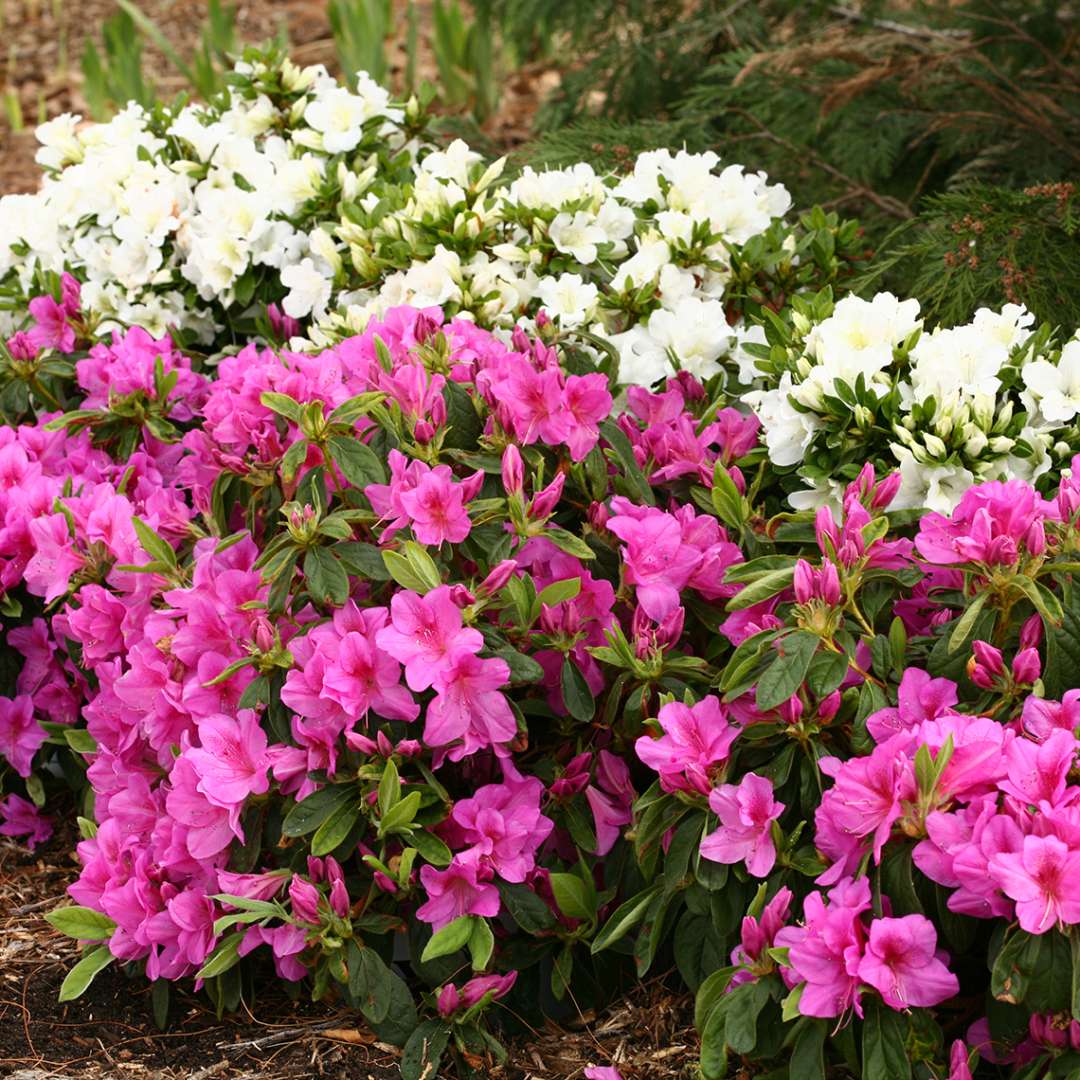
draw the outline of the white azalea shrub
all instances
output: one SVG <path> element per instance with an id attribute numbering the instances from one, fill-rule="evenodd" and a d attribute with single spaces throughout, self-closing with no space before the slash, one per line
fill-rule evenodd
<path id="1" fill-rule="evenodd" d="M 745 348 L 757 358 L 742 377 L 758 384 L 741 398 L 760 418 L 771 464 L 786 473 L 790 504 L 800 510 L 836 502 L 845 485 L 868 460 L 886 469 L 899 466 L 903 482 L 892 508 L 951 510 L 974 483 L 1015 477 L 1051 487 L 1080 446 L 1080 339 L 1062 340 L 1047 327 L 1036 330 L 1032 313 L 1013 303 L 998 311 L 981 308 L 970 323 L 949 328 L 925 329 L 917 299 L 900 300 L 887 291 L 867 300 L 851 294 L 835 302 L 825 291 L 815 297 L 794 297 L 791 324 L 771 319 L 764 329 L 768 343 Z"/>
<path id="2" fill-rule="evenodd" d="M 732 356 L 744 363 L 745 309 L 831 277 L 857 227 L 818 211 L 802 225 L 785 221 L 792 200 L 783 187 L 709 154 L 656 150 L 639 155 L 629 175 L 604 177 L 587 164 L 537 171 L 528 165 L 512 176 L 504 160 L 488 161 L 459 139 L 443 150 L 425 137 L 426 117 L 418 101 L 395 105 L 387 91 L 362 74 L 354 91 L 344 88 L 321 67 L 297 68 L 279 53 L 251 50 L 236 67 L 229 92 L 213 102 L 147 110 L 132 103 L 107 124 L 83 124 L 77 116 L 65 115 L 39 128 L 44 179 L 40 192 L 0 199 L 0 292 L 20 318 L 28 298 L 56 285 L 51 276 L 67 270 L 83 283 L 82 300 L 98 336 L 123 326 L 141 326 L 157 337 L 167 331 L 211 354 L 267 327 L 267 310 L 295 349 L 321 348 L 358 331 L 393 305 L 437 306 L 498 331 L 550 322 L 552 337 L 572 333 L 582 347 L 618 357 L 621 382 L 647 384 L 680 368 L 709 379 Z M 11 316 L 5 332 L 20 328 Z"/>

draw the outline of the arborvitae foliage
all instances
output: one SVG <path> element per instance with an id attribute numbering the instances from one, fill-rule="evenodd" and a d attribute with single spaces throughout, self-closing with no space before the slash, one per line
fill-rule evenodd
<path id="1" fill-rule="evenodd" d="M 576 57 L 538 119 L 538 139 L 525 153 L 552 165 L 587 159 L 602 167 L 617 166 L 648 145 L 716 150 L 723 158 L 766 170 L 790 189 L 798 206 L 820 205 L 859 216 L 882 262 L 867 283 L 930 296 L 929 306 L 944 319 L 964 319 L 974 305 L 1018 299 L 1051 318 L 1070 289 L 1077 244 L 1071 222 L 1072 197 L 1024 195 L 1024 189 L 1080 177 L 1080 7 L 1048 0 L 868 0 L 860 5 L 783 0 L 597 0 L 575 4 L 559 0 L 485 0 L 518 55 L 541 48 Z M 966 218 L 983 225 L 972 256 L 947 265 L 964 235 Z"/>
<path id="2" fill-rule="evenodd" d="M 1072 182 L 1033 186 L 1020 191 L 982 185 L 932 197 L 917 220 L 900 226 L 884 243 L 882 252 L 854 284 L 863 291 L 886 286 L 918 296 L 924 312 L 936 321 L 951 324 L 963 321 L 978 307 L 1022 302 L 1042 320 L 1067 328 L 1080 324 L 1080 295 L 1074 286 L 1080 261 L 1080 198 Z"/>

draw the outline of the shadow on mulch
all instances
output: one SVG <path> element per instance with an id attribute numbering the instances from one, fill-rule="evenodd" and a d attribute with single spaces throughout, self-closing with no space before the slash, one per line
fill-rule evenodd
<path id="1" fill-rule="evenodd" d="M 342 1080 L 397 1080 L 399 1050 L 376 1040 L 353 1010 L 289 999 L 272 980 L 250 1010 L 218 1019 L 200 997 L 173 990 L 168 1031 L 156 1029 L 148 984 L 112 968 L 101 973 L 79 1001 L 59 1005 L 56 993 L 77 955 L 76 946 L 46 923 L 44 915 L 62 901 L 76 870 L 72 857 L 74 838 L 64 831 L 33 855 L 6 838 L 0 838 L 0 1075 L 17 1080 L 64 1080 L 291 1080 L 302 1077 L 333 1077 Z M 653 982 L 598 1016 L 588 1013 L 566 1027 L 551 1026 L 511 1045 L 509 1061 L 489 1074 L 500 1080 L 580 1080 L 587 1064 L 616 1064 L 627 1080 L 675 1080 L 693 1075 L 697 1044 L 692 1027 L 692 1004 Z"/>

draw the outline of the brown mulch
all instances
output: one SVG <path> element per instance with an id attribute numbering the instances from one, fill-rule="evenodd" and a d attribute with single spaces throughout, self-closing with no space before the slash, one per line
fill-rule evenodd
<path id="1" fill-rule="evenodd" d="M 77 1077 L 92 1080 L 282 1080 L 323 1076 L 352 1080 L 391 1080 L 399 1076 L 397 1048 L 376 1041 L 356 1012 L 328 1004 L 289 1000 L 272 979 L 259 999 L 236 1014 L 218 1018 L 203 998 L 173 988 L 168 1029 L 161 1031 L 155 1025 L 148 984 L 111 966 L 98 976 L 80 1000 L 62 1005 L 56 1001 L 61 982 L 78 955 L 76 946 L 46 923 L 44 915 L 64 900 L 66 887 L 75 876 L 74 836 L 65 830 L 32 855 L 8 838 L 0 838 L 0 1075 L 22 1080 Z M 674 1080 L 692 1077 L 698 1042 L 692 1028 L 692 1001 L 671 995 L 659 981 L 645 985 L 601 1015 L 587 1013 L 562 1027 L 553 1025 L 511 1044 L 508 1063 L 490 1070 L 492 1080 L 580 1080 L 587 1064 L 615 1064 L 627 1080 Z"/>
<path id="2" fill-rule="evenodd" d="M 118 8 L 114 0 L 0 0 L 0 94 L 5 102 L 17 100 L 22 119 L 21 131 L 13 129 L 10 104 L 0 110 L 0 193 L 36 190 L 41 175 L 34 159 L 37 145 L 33 132 L 37 123 L 65 112 L 88 115 L 82 85 L 81 59 L 88 34 L 101 50 L 101 25 Z M 232 0 L 237 9 L 237 39 L 243 43 L 265 42 L 284 29 L 294 61 L 304 64 L 324 63 L 334 74 L 340 74 L 324 0 Z M 534 113 L 543 96 L 558 83 L 558 74 L 545 64 L 533 64 L 511 74 L 501 82 L 501 100 L 496 114 L 484 126 L 483 133 L 496 147 L 510 149 L 528 139 Z M 205 0 L 139 0 L 139 8 L 160 27 L 180 57 L 190 57 L 199 41 L 207 10 Z M 187 88 L 183 79 L 150 44 L 144 44 L 144 72 L 150 75 L 164 101 Z M 439 81 L 431 44 L 432 5 L 418 2 L 417 80 Z M 400 92 L 405 64 L 405 0 L 394 0 L 400 11 L 396 22 L 397 36 L 388 43 L 389 84 Z"/>

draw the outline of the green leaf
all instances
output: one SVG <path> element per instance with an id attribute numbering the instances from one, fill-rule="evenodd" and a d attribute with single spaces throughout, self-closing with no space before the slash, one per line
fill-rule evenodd
<path id="1" fill-rule="evenodd" d="M 335 811 L 357 795 L 356 789 L 350 784 L 338 784 L 321 788 L 293 806 L 286 815 L 282 827 L 282 832 L 284 836 L 293 838 L 303 836 L 315 830 Z"/>
<path id="2" fill-rule="evenodd" d="M 586 542 L 579 537 L 558 526 L 549 525 L 542 535 L 553 543 L 563 551 L 583 560 L 590 560 L 595 558 L 595 554 Z"/>
<path id="3" fill-rule="evenodd" d="M 870 1000 L 867 1005 L 863 1028 L 863 1063 L 862 1074 L 863 1080 L 910 1080 L 911 1070 L 906 1048 L 907 1019 L 876 1000 Z"/>
<path id="4" fill-rule="evenodd" d="M 392 579 L 383 558 L 383 553 L 375 545 L 354 541 L 347 541 L 333 545 L 332 549 L 348 572 L 358 577 L 378 581 L 387 581 Z"/>
<path id="5" fill-rule="evenodd" d="M 589 920 L 595 917 L 594 903 L 584 882 L 576 874 L 562 873 L 552 873 L 550 877 L 550 882 L 558 907 L 563 914 L 569 917 L 584 920 Z"/>
<path id="6" fill-rule="evenodd" d="M 1043 618 L 1044 626 L 1058 628 L 1063 624 L 1064 614 L 1062 605 L 1057 596 L 1041 583 L 1032 580 L 1023 575 L 1019 575 L 1014 579 L 1014 583 L 1021 587 L 1032 603 Z"/>
<path id="7" fill-rule="evenodd" d="M 475 921 L 471 935 L 468 942 L 473 971 L 482 971 L 486 969 L 490 961 L 494 948 L 494 936 L 486 919 L 478 917 Z"/>
<path id="8" fill-rule="evenodd" d="M 260 396 L 260 401 L 263 406 L 299 425 L 303 412 L 303 407 L 299 402 L 288 396 L 277 392 L 265 391 Z"/>
<path id="9" fill-rule="evenodd" d="M 328 548 L 321 547 L 309 548 L 304 558 L 303 568 L 308 592 L 315 601 L 339 607 L 344 606 L 349 594 L 349 584 L 348 577 L 344 569 Z"/>
<path id="10" fill-rule="evenodd" d="M 657 882 L 649 888 L 626 901 L 615 910 L 591 943 L 590 950 L 593 955 L 597 954 L 620 940 L 643 919 L 648 908 L 657 893 L 662 887 L 662 882 Z"/>
<path id="11" fill-rule="evenodd" d="M 63 734 L 65 740 L 70 748 L 77 753 L 84 754 L 94 753 L 97 749 L 97 743 L 87 730 L 82 728 L 65 728 Z"/>
<path id="12" fill-rule="evenodd" d="M 117 925 L 109 916 L 92 909 L 80 906 L 67 906 L 50 912 L 44 917 L 51 925 L 69 937 L 79 940 L 92 941 L 102 941 L 111 936 Z"/>
<path id="13" fill-rule="evenodd" d="M 522 930 L 529 934 L 537 935 L 551 929 L 556 925 L 556 920 L 547 904 L 533 890 L 522 884 L 499 883 L 498 888 L 503 904 L 507 911 Z"/>
<path id="14" fill-rule="evenodd" d="M 349 802 L 332 812 L 318 828 L 312 838 L 311 849 L 313 855 L 319 857 L 332 853 L 346 838 L 358 820 L 360 813 L 360 806 L 353 802 Z"/>
<path id="15" fill-rule="evenodd" d="M 400 799 L 400 776 L 396 765 L 392 758 L 386 760 L 378 789 L 377 802 L 380 816 L 385 816 Z"/>
<path id="16" fill-rule="evenodd" d="M 732 978 L 739 968 L 733 965 L 721 969 L 710 974 L 702 983 L 695 996 L 695 1009 L 694 1026 L 701 1034 L 711 1013 L 718 1003 L 725 998 L 726 989 Z"/>
<path id="17" fill-rule="evenodd" d="M 428 1020 L 423 1022 L 413 1031 L 404 1047 L 400 1067 L 401 1080 L 438 1080 L 439 1066 L 449 1040 L 450 1030 L 443 1021 Z"/>
<path id="18" fill-rule="evenodd" d="M 375 949 L 361 946 L 354 940 L 349 943 L 348 954 L 349 990 L 355 1003 L 369 1022 L 379 1023 L 386 1017 L 390 1002 L 392 973 Z"/>
<path id="19" fill-rule="evenodd" d="M 545 604 L 551 607 L 563 602 L 571 600 L 578 596 L 581 590 L 581 577 L 574 577 L 554 582 L 542 590 L 536 598 L 537 606 Z"/>
<path id="20" fill-rule="evenodd" d="M 380 833 L 385 834 L 405 830 L 413 822 L 420 807 L 422 796 L 421 791 L 412 791 L 391 808 L 380 820 Z"/>
<path id="21" fill-rule="evenodd" d="M 739 611 L 768 599 L 791 586 L 794 576 L 794 566 L 767 572 L 746 585 L 727 602 L 726 610 L 730 612 Z"/>
<path id="22" fill-rule="evenodd" d="M 595 701 L 584 675 L 568 654 L 564 659 L 561 671 L 561 685 L 563 701 L 568 711 L 573 718 L 583 723 L 591 722 L 595 711 Z"/>
<path id="23" fill-rule="evenodd" d="M 68 973 L 60 987 L 58 1001 L 63 1002 L 77 999 L 88 987 L 99 972 L 112 963 L 114 958 L 107 945 L 98 945 L 86 953 Z"/>
<path id="24" fill-rule="evenodd" d="M 410 845 L 414 847 L 427 862 L 437 867 L 444 867 L 449 865 L 452 860 L 452 854 L 446 844 L 437 837 L 424 829 L 418 829 L 409 840 Z"/>
<path id="25" fill-rule="evenodd" d="M 778 640 L 774 647 L 780 654 L 760 677 L 757 684 L 756 703 L 759 710 L 768 711 L 784 703 L 802 686 L 820 641 L 816 635 L 803 631 L 797 631 Z"/>
<path id="26" fill-rule="evenodd" d="M 196 975 L 197 979 L 208 979 L 223 973 L 239 962 L 238 950 L 247 932 L 242 929 L 230 935 L 220 943 Z"/>
<path id="27" fill-rule="evenodd" d="M 829 1030 L 827 1023 L 823 1020 L 806 1018 L 792 1048 L 790 1064 L 790 1075 L 801 1080 L 825 1080 L 824 1044 Z"/>
<path id="28" fill-rule="evenodd" d="M 990 593 L 985 591 L 978 594 L 966 608 L 955 624 L 949 637 L 948 649 L 950 653 L 957 651 L 966 641 Z"/>
<path id="29" fill-rule="evenodd" d="M 757 1023 L 759 1015 L 770 998 L 770 983 L 768 979 L 761 978 L 754 981 L 741 984 L 731 991 L 725 1017 L 725 1042 L 729 1048 L 741 1054 L 748 1054 L 752 1052 L 757 1042 Z"/>
<path id="30" fill-rule="evenodd" d="M 600 432 L 605 441 L 610 445 L 621 468 L 627 487 L 637 502 L 655 506 L 656 502 L 652 489 L 636 460 L 629 439 L 613 420 L 609 419 L 600 424 Z"/>
<path id="31" fill-rule="evenodd" d="M 131 520 L 141 546 L 154 560 L 172 568 L 177 566 L 176 554 L 172 546 L 137 516 L 133 515 Z"/>
<path id="32" fill-rule="evenodd" d="M 449 379 L 444 386 L 443 395 L 447 409 L 445 447 L 460 450 L 470 450 L 476 448 L 483 430 L 483 424 L 474 403 L 474 397 L 463 386 Z"/>
<path id="33" fill-rule="evenodd" d="M 1075 685 L 1076 674 L 1080 669 L 1080 591 L 1069 581 L 1063 588 L 1063 618 L 1060 626 L 1045 626 L 1046 636 L 1047 660 L 1042 676 L 1047 697 L 1059 701 L 1065 692 Z"/>
<path id="34" fill-rule="evenodd" d="M 413 541 L 407 541 L 400 552 L 389 550 L 383 552 L 383 559 L 388 571 L 396 582 L 404 588 L 422 595 L 439 586 L 442 581 L 437 565 L 423 547 Z"/>
<path id="35" fill-rule="evenodd" d="M 358 439 L 342 435 L 334 435 L 329 440 L 328 447 L 333 461 L 351 485 L 361 490 L 372 484 L 385 484 L 386 474 L 382 461 L 370 447 Z"/>
<path id="36" fill-rule="evenodd" d="M 469 942 L 473 932 L 474 916 L 464 915 L 455 919 L 435 933 L 429 940 L 423 950 L 420 962 L 426 962 L 455 953 Z"/>

